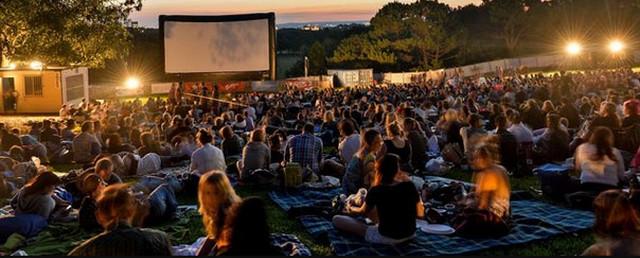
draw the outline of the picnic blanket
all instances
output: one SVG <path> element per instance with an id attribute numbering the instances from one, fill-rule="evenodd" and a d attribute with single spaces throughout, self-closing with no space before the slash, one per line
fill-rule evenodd
<path id="1" fill-rule="evenodd" d="M 290 234 L 272 233 L 271 235 L 272 245 L 280 249 L 285 256 L 311 256 L 311 252 L 309 248 L 305 245 L 294 235 Z M 205 241 L 206 237 L 200 237 L 192 244 L 185 244 L 172 247 L 172 252 L 174 256 L 195 256 L 198 249 Z"/>
<path id="2" fill-rule="evenodd" d="M 306 230 L 314 237 L 322 237 L 326 235 L 335 254 L 339 256 L 370 256 L 385 255 L 402 256 L 409 255 L 413 256 L 456 255 L 470 253 L 500 246 L 507 246 L 526 243 L 532 241 L 546 239 L 558 235 L 576 232 L 590 228 L 593 224 L 594 218 L 593 213 L 584 211 L 570 210 L 539 201 L 522 200 L 511 202 L 514 226 L 510 234 L 497 239 L 473 239 L 456 236 L 434 235 L 417 230 L 416 239 L 400 245 L 391 246 L 371 244 L 358 237 L 338 232 L 328 220 L 319 216 L 304 216 L 299 218 Z"/>
<path id="3" fill-rule="evenodd" d="M 310 207 L 325 204 L 330 201 L 336 196 L 342 193 L 342 188 L 311 189 L 309 188 L 302 188 L 297 190 L 281 191 L 271 191 L 268 195 L 276 204 L 284 210 L 288 212 L 291 208 Z"/>
<path id="4" fill-rule="evenodd" d="M 46 229 L 36 236 L 27 241 L 27 246 L 23 249 L 29 256 L 50 255 L 64 255 L 71 251 L 77 245 L 99 233 L 101 231 L 86 231 L 79 227 L 78 222 L 72 222 L 68 223 L 60 223 L 50 224 Z M 152 227 L 168 233 L 172 243 L 180 244 L 183 243 L 191 243 L 204 234 L 198 212 L 189 206 L 179 206 L 178 209 L 176 219 L 160 226 Z"/>
<path id="5" fill-rule="evenodd" d="M 327 238 L 336 256 L 366 256 L 389 255 L 397 256 L 412 255 L 422 256 L 441 255 L 451 255 L 471 253 L 495 247 L 515 245 L 548 238 L 559 235 L 581 231 L 592 227 L 594 220 L 593 212 L 566 209 L 544 202 L 519 198 L 514 198 L 511 202 L 512 218 L 514 225 L 510 234 L 497 239 L 473 239 L 456 236 L 433 235 L 417 230 L 416 238 L 412 241 L 395 246 L 377 245 L 366 242 L 361 238 L 338 232 L 327 218 L 319 215 L 310 215 L 298 216 L 299 220 L 308 233 L 313 237 L 320 240 Z M 296 208 L 325 204 L 337 195 L 341 193 L 341 189 L 312 190 L 303 190 L 284 192 L 275 191 L 269 193 L 270 198 L 283 209 L 287 211 Z M 426 177 L 425 180 L 430 182 L 435 181 L 449 182 L 453 180 L 439 177 Z"/>

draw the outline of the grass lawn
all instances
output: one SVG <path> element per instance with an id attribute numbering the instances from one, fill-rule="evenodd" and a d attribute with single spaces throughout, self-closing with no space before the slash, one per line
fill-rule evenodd
<path id="1" fill-rule="evenodd" d="M 585 249 L 595 241 L 591 232 L 583 232 L 578 234 L 564 235 L 541 241 L 526 244 L 492 249 L 472 254 L 475 255 L 497 255 L 520 256 L 557 256 L 555 255 L 570 256 L 579 255 Z M 321 243 L 315 240 L 305 231 L 300 223 L 294 219 L 288 218 L 287 214 L 274 203 L 270 199 L 267 195 L 270 189 L 259 187 L 253 187 L 241 186 L 237 188 L 237 192 L 241 197 L 253 196 L 257 196 L 266 201 L 269 224 L 273 232 L 295 234 L 311 249 L 314 255 L 321 256 L 327 256 L 332 254 L 328 243 Z M 527 190 L 531 187 L 538 188 L 538 183 L 536 178 L 532 176 L 523 178 L 512 178 L 511 182 L 513 190 Z M 179 244 L 189 243 L 203 234 L 200 217 L 193 217 L 189 223 L 189 228 L 193 230 L 186 236 L 180 238 L 187 242 Z M 447 177 L 466 181 L 470 181 L 471 177 L 470 173 L 459 171 L 452 171 Z M 197 200 L 193 197 L 189 198 L 181 197 L 179 200 L 180 204 L 191 205 L 196 204 Z M 56 172 L 64 173 L 75 166 L 54 166 Z"/>

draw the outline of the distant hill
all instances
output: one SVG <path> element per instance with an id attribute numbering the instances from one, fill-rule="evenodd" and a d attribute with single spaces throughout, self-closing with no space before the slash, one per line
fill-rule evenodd
<path id="1" fill-rule="evenodd" d="M 278 24 L 275 26 L 279 29 L 300 29 L 306 25 L 317 25 L 323 28 L 331 27 L 335 27 L 339 25 L 357 24 L 364 25 L 369 25 L 369 21 L 367 20 L 358 20 L 354 21 L 318 21 L 314 22 L 292 23 L 284 23 Z"/>

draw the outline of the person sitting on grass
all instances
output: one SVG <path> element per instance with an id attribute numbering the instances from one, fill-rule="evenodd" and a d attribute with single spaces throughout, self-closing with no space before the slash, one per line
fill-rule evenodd
<path id="1" fill-rule="evenodd" d="M 575 160 L 575 168 L 581 172 L 580 177 L 580 190 L 598 194 L 603 191 L 611 189 L 619 188 L 625 179 L 625 168 L 623 158 L 620 151 L 613 147 L 614 139 L 612 131 L 606 127 L 596 127 L 593 132 L 588 142 L 582 144 L 576 149 Z"/>
<path id="2" fill-rule="evenodd" d="M 366 215 L 377 224 L 368 225 L 353 217 L 342 215 L 333 216 L 333 224 L 339 230 L 358 235 L 365 238 L 366 242 L 381 244 L 396 244 L 408 241 L 415 237 L 416 225 L 416 218 L 424 218 L 424 206 L 414 185 L 406 176 L 402 176 L 399 172 L 399 159 L 397 155 L 387 154 L 376 163 L 374 182 L 366 197 L 365 202 L 362 206 L 358 207 L 349 206 L 349 215 Z"/>
<path id="3" fill-rule="evenodd" d="M 172 254 L 171 249 L 171 243 L 166 233 L 157 230 L 144 228 L 137 228 L 132 226 L 132 221 L 136 213 L 136 202 L 135 198 L 129 190 L 128 186 L 124 184 L 117 184 L 105 188 L 98 197 L 96 204 L 96 216 L 97 220 L 103 228 L 103 232 L 87 240 L 72 250 L 68 255 L 71 256 L 141 256 L 160 255 L 169 256 Z"/>
<path id="4" fill-rule="evenodd" d="M 250 139 L 249 143 L 244 147 L 243 152 L 242 159 L 237 162 L 237 166 L 240 176 L 239 180 L 246 180 L 252 171 L 259 169 L 268 169 L 271 162 L 271 152 L 269 147 L 264 143 L 265 139 L 265 131 L 260 128 L 251 132 Z"/>
<path id="5" fill-rule="evenodd" d="M 82 124 L 81 129 L 82 133 L 74 137 L 72 145 L 73 155 L 73 160 L 78 164 L 87 164 L 91 162 L 101 151 L 102 146 L 97 138 L 94 133 L 94 125 L 92 121 L 87 121 Z"/>
<path id="6" fill-rule="evenodd" d="M 352 194 L 356 192 L 361 188 L 368 188 L 371 184 L 371 179 L 374 172 L 374 166 L 376 159 L 376 155 L 381 149 L 384 143 L 380 133 L 374 129 L 369 129 L 364 133 L 362 138 L 360 141 L 360 148 L 353 156 L 351 160 L 347 164 L 344 175 L 342 179 L 342 186 L 345 194 Z"/>
<path id="7" fill-rule="evenodd" d="M 264 203 L 259 197 L 250 197 L 232 206 L 229 210 L 221 236 L 216 242 L 215 250 L 212 252 L 217 256 L 280 256 L 284 255 L 271 243 L 271 236 Z"/>
<path id="8" fill-rule="evenodd" d="M 241 198 L 237 196 L 229 180 L 224 172 L 218 171 L 210 171 L 201 176 L 198 186 L 198 193 L 199 211 L 202 216 L 203 224 L 207 234 L 207 238 L 203 244 L 197 252 L 197 256 L 206 255 L 211 254 L 217 242 L 223 231 L 226 218 L 229 212 L 229 208 L 236 203 L 240 202 Z"/>
<path id="9" fill-rule="evenodd" d="M 595 217 L 594 232 L 597 237 L 597 242 L 586 249 L 582 254 L 584 256 L 640 256 L 640 218 L 638 212 L 634 207 L 628 196 L 628 194 L 620 190 L 609 190 L 599 194 L 594 201 Z"/>
<path id="10" fill-rule="evenodd" d="M 491 236 L 499 236 L 509 233 L 509 228 L 507 224 L 510 214 L 510 195 L 511 189 L 506 169 L 499 164 L 500 159 L 499 154 L 498 147 L 490 143 L 483 142 L 476 147 L 472 153 L 472 167 L 475 171 L 473 176 L 473 180 L 475 187 L 472 194 L 468 195 L 463 202 L 465 208 L 462 213 L 457 216 L 453 224 L 458 234 L 468 236 L 478 236 L 482 237 Z"/>
<path id="11" fill-rule="evenodd" d="M 216 170 L 225 171 L 226 169 L 225 156 L 221 150 L 212 144 L 213 139 L 210 133 L 205 130 L 200 130 L 196 137 L 199 148 L 192 153 L 191 160 L 191 166 L 190 168 L 191 172 L 200 175 L 212 170 Z"/>

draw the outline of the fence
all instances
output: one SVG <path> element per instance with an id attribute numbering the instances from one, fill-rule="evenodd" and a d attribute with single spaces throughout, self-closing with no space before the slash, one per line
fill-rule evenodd
<path id="1" fill-rule="evenodd" d="M 383 73 L 381 77 L 383 82 L 399 84 L 414 83 L 418 83 L 430 80 L 439 80 L 457 75 L 465 77 L 482 75 L 490 73 L 498 74 L 504 71 L 511 70 L 519 70 L 523 68 L 534 70 L 538 70 L 548 68 L 562 67 L 572 64 L 574 60 L 568 59 L 566 55 L 542 55 L 540 56 L 527 57 L 519 58 L 503 59 L 452 68 L 419 72 Z M 633 62 L 640 62 L 640 52 L 635 52 L 631 54 Z"/>

